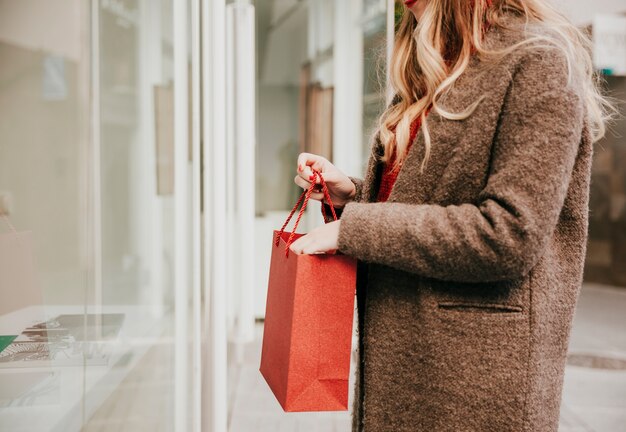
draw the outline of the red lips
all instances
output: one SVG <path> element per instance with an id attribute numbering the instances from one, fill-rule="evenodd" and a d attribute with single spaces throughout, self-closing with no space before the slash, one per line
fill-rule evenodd
<path id="1" fill-rule="evenodd" d="M 418 0 L 404 0 L 404 2 L 405 6 L 409 7 L 409 8 L 413 6 L 417 1 Z"/>

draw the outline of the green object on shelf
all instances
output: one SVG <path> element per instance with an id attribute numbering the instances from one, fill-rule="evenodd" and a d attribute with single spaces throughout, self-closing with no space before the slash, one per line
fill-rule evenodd
<path id="1" fill-rule="evenodd" d="M 12 341 L 18 336 L 1 336 L 0 334 L 0 353 L 8 346 L 12 343 Z"/>

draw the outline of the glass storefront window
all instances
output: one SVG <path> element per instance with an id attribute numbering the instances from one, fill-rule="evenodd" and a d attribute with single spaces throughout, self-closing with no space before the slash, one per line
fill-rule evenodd
<path id="1" fill-rule="evenodd" d="M 175 307 L 177 290 L 192 291 L 177 285 L 175 262 L 183 251 L 175 242 L 175 225 L 181 223 L 180 214 L 191 215 L 191 198 L 187 196 L 188 209 L 182 211 L 174 205 L 178 193 L 190 194 L 192 178 L 181 188 L 174 188 L 175 148 L 182 145 L 187 156 L 188 142 L 175 140 L 175 65 L 176 41 L 175 6 L 173 0 L 100 0 L 91 2 L 30 0 L 17 2 L 0 1 L 0 159 L 0 243 L 0 431 L 112 431 L 124 428 L 131 430 L 188 430 L 192 413 L 191 403 L 181 404 L 174 396 L 179 376 L 190 378 L 189 367 L 191 347 L 192 324 L 187 334 L 180 334 L 179 312 L 185 321 L 189 313 Z M 191 154 L 178 164 L 191 173 Z M 181 387 L 185 394 L 193 387 L 186 381 Z M 189 248 L 192 231 L 181 244 Z M 188 39 L 187 26 L 181 36 Z"/>

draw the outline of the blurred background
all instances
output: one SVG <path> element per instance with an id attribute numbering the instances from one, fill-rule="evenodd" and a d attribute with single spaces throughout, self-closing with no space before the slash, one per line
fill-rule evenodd
<path id="1" fill-rule="evenodd" d="M 386 71 L 396 22 L 404 7 L 394 0 L 250 0 L 202 2 L 198 0 L 0 0 L 0 431 L 350 431 L 350 412 L 284 414 L 260 374 L 259 367 L 272 232 L 281 226 L 301 191 L 293 183 L 296 156 L 303 150 L 326 156 L 348 175 L 363 176 L 375 121 L 386 103 Z M 574 323 L 563 394 L 560 431 L 626 431 L 626 121 L 620 118 L 595 148 L 585 280 Z M 626 102 L 626 4 L 621 0 L 559 0 L 555 4 L 579 26 L 593 33 L 595 66 L 602 74 L 607 93 Z M 318 205 L 310 206 L 300 232 L 322 223 Z"/>

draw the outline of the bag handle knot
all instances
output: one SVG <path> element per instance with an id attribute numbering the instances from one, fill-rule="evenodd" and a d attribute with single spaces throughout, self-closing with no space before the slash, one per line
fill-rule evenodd
<path id="1" fill-rule="evenodd" d="M 308 204 L 311 195 L 316 185 L 318 178 L 321 185 L 324 196 L 330 207 L 334 222 L 338 220 L 326 183 L 320 171 L 312 170 L 314 178 L 307 190 L 303 191 L 279 232 L 277 234 L 275 241 L 275 246 L 278 246 L 286 227 L 296 211 L 299 205 L 302 203 L 300 210 L 292 231 L 288 239 L 285 251 L 285 256 L 288 257 L 290 247 L 293 241 L 293 238 L 302 216 Z M 325 223 L 329 222 L 323 202 L 322 203 L 322 212 Z"/>

